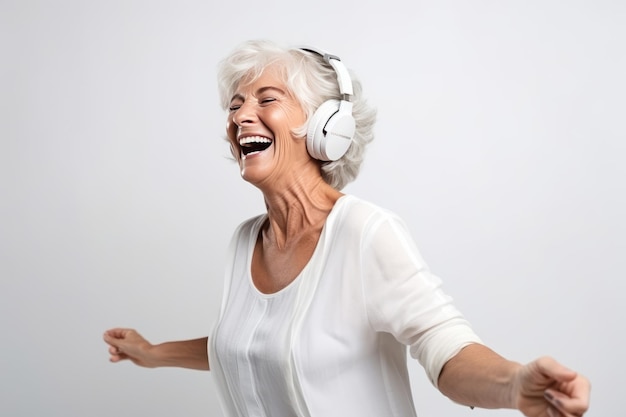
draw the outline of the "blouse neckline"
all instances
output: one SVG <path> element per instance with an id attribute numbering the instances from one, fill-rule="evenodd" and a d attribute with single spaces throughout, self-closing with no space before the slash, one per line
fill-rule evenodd
<path id="1" fill-rule="evenodd" d="M 307 273 L 318 256 L 327 233 L 328 225 L 332 223 L 340 210 L 340 206 L 342 206 L 349 196 L 345 194 L 339 197 L 331 209 L 323 225 L 321 233 L 311 257 L 300 272 L 289 284 L 277 291 L 269 293 L 265 293 L 259 290 L 254 283 L 252 275 L 252 259 L 258 235 L 262 226 L 266 221 L 268 217 L 267 213 L 258 217 L 252 227 L 248 244 L 246 263 L 246 268 L 249 284 L 255 294 L 262 298 L 269 299 L 277 297 L 290 291 L 290 289 L 296 287 Z"/>

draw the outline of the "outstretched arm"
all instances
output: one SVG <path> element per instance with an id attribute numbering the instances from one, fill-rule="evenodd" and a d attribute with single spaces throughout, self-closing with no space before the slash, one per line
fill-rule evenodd
<path id="1" fill-rule="evenodd" d="M 133 329 L 115 328 L 105 332 L 103 338 L 109 346 L 110 362 L 118 362 L 124 360 L 130 360 L 137 365 L 150 368 L 159 367 L 177 367 L 202 370 L 209 370 L 207 346 L 208 337 L 190 340 L 169 342 L 154 345 L 149 342 Z"/>
<path id="2" fill-rule="evenodd" d="M 439 377 L 438 384 L 440 391 L 457 403 L 485 408 L 511 408 L 520 410 L 523 414 L 529 417 L 580 417 L 588 410 L 590 385 L 586 378 L 566 368 L 551 358 L 547 357 L 540 358 L 526 365 L 522 365 L 505 359 L 485 346 L 477 344 L 472 344 L 463 349 L 445 365 Z"/>

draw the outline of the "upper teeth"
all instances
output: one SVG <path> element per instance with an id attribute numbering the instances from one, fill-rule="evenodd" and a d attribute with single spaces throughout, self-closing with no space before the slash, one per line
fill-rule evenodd
<path id="1" fill-rule="evenodd" d="M 260 136 L 248 136 L 250 137 L 245 137 L 240 139 L 239 141 L 240 145 L 243 145 L 251 143 L 271 143 L 271 140 L 268 138 Z"/>

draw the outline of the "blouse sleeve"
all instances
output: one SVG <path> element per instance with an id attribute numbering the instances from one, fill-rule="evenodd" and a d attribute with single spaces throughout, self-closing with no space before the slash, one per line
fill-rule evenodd
<path id="1" fill-rule="evenodd" d="M 365 231 L 361 249 L 362 259 L 363 288 L 368 318 L 372 327 L 377 331 L 390 333 L 400 342 L 410 347 L 411 356 L 419 361 L 424 368 L 432 384 L 437 387 L 438 377 L 445 363 L 467 345 L 481 342 L 466 320 L 453 304 L 452 299 L 441 290 L 441 280 L 429 271 L 405 225 L 397 216 L 390 214 L 370 221 Z"/>

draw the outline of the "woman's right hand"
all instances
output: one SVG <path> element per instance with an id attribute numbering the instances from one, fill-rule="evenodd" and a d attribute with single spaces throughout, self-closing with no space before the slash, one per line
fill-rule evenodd
<path id="1" fill-rule="evenodd" d="M 103 336 L 104 340 L 109 346 L 110 361 L 116 363 L 125 360 L 130 360 L 137 365 L 144 367 L 152 368 L 157 366 L 151 353 L 154 346 L 133 329 L 121 328 L 115 328 L 106 331 Z"/>
<path id="2" fill-rule="evenodd" d="M 129 360 L 140 366 L 150 368 L 167 366 L 201 370 L 209 370 L 207 345 L 208 337 L 202 337 L 197 339 L 167 342 L 153 345 L 133 329 L 123 328 L 115 328 L 106 331 L 103 336 L 104 340 L 109 346 L 110 361 L 115 363 L 125 360 Z"/>

